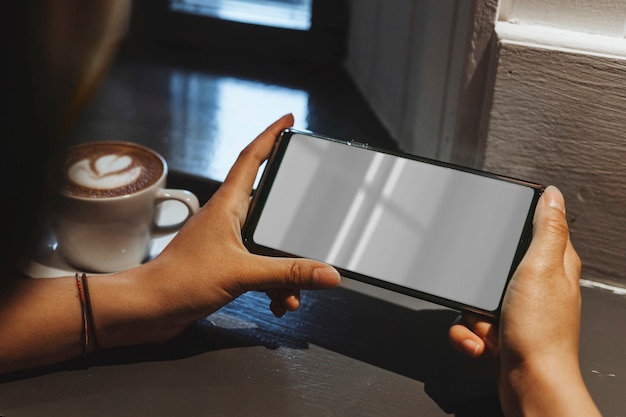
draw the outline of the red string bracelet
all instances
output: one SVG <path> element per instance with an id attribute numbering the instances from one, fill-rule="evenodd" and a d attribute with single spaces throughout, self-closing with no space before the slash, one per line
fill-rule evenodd
<path id="1" fill-rule="evenodd" d="M 84 272 L 82 275 L 83 286 L 84 288 L 85 301 L 88 323 L 91 330 L 92 337 L 94 349 L 94 351 L 97 351 L 99 347 L 97 339 L 97 335 L 92 307 L 88 287 L 87 276 Z"/>
<path id="2" fill-rule="evenodd" d="M 82 331 L 81 329 L 82 337 L 82 356 L 86 355 L 89 339 L 88 341 L 89 336 L 87 315 L 86 302 L 83 287 L 81 274 L 77 273 L 75 274 L 77 289 L 78 289 L 79 299 L 81 305 L 82 315 Z"/>
<path id="3" fill-rule="evenodd" d="M 85 273 L 77 273 L 75 274 L 81 305 L 83 318 L 82 335 L 83 344 L 82 353 L 83 356 L 87 354 L 90 343 L 90 336 L 92 337 L 94 350 L 95 352 L 99 347 L 97 339 L 96 330 L 88 287 L 87 276 Z"/>

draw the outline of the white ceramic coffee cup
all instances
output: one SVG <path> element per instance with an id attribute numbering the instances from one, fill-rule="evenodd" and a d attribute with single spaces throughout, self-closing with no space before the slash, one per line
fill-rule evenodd
<path id="1" fill-rule="evenodd" d="M 186 190 L 165 188 L 168 170 L 167 164 L 163 157 L 149 148 L 131 142 L 91 142 L 77 145 L 69 149 L 81 147 L 81 151 L 88 153 L 90 147 L 110 144 L 121 149 L 128 147 L 129 151 L 140 151 L 152 156 L 152 162 L 157 164 L 160 170 L 147 186 L 132 187 L 121 195 L 109 196 L 87 196 L 69 192 L 57 182 L 53 182 L 50 209 L 50 222 L 57 241 L 57 250 L 70 266 L 81 272 L 91 272 L 106 273 L 123 270 L 140 264 L 149 257 L 152 238 L 177 231 L 199 208 L 199 201 L 194 194 Z M 175 200 L 186 206 L 187 216 L 173 224 L 156 224 L 163 202 Z"/>

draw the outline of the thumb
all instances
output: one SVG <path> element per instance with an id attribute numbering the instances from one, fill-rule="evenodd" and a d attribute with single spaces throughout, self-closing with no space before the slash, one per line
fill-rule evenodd
<path id="1" fill-rule="evenodd" d="M 560 191 L 554 186 L 548 186 L 545 190 L 536 209 L 533 224 L 533 238 L 529 250 L 532 253 L 540 250 L 544 254 L 547 252 L 553 254 L 557 259 L 562 260 L 569 240 L 569 230 L 565 214 L 565 207 L 564 198 Z"/>
<path id="2" fill-rule="evenodd" d="M 334 268 L 321 262 L 308 259 L 298 258 L 275 258 L 259 256 L 258 269 L 263 275 L 258 276 L 254 283 L 255 288 L 250 288 L 253 290 L 265 290 L 273 288 L 284 288 L 308 290 L 323 289 L 327 289 L 337 287 L 341 280 L 339 272 Z"/>
<path id="3" fill-rule="evenodd" d="M 514 277 L 520 276 L 527 280 L 542 280 L 546 277 L 557 277 L 563 271 L 565 254 L 569 243 L 569 231 L 565 213 L 565 207 L 563 195 L 555 186 L 549 186 L 545 190 L 537 205 L 533 221 L 533 237 L 527 252 L 522 260 Z"/>

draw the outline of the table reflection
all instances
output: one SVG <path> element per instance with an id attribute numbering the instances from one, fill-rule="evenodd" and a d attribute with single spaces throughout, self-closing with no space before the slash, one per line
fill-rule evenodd
<path id="1" fill-rule="evenodd" d="M 171 124 L 170 131 L 179 133 L 181 137 L 176 143 L 176 154 L 184 160 L 201 158 L 200 164 L 206 168 L 199 174 L 222 182 L 241 150 L 264 129 L 265 125 L 287 113 L 293 113 L 296 120 L 295 124 L 301 128 L 307 128 L 308 116 L 308 94 L 301 90 L 270 85 L 235 78 L 209 77 L 193 74 L 183 74 L 177 71 L 172 73 L 169 82 Z M 198 153 L 199 148 L 210 152 Z"/>

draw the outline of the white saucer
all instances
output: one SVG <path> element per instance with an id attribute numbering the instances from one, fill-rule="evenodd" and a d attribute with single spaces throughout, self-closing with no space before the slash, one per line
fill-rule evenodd
<path id="1" fill-rule="evenodd" d="M 48 230 L 41 239 L 40 243 L 33 253 L 24 263 L 21 269 L 28 276 L 35 278 L 52 278 L 64 276 L 73 276 L 77 271 L 66 263 L 57 250 L 57 241 L 52 231 Z M 182 203 L 174 201 L 167 201 L 162 204 L 162 208 L 158 219 L 157 220 L 158 224 L 172 224 L 180 221 L 187 215 L 187 209 Z M 161 236 L 152 240 L 149 259 L 153 258 L 163 250 L 175 236 L 176 232 Z"/>

